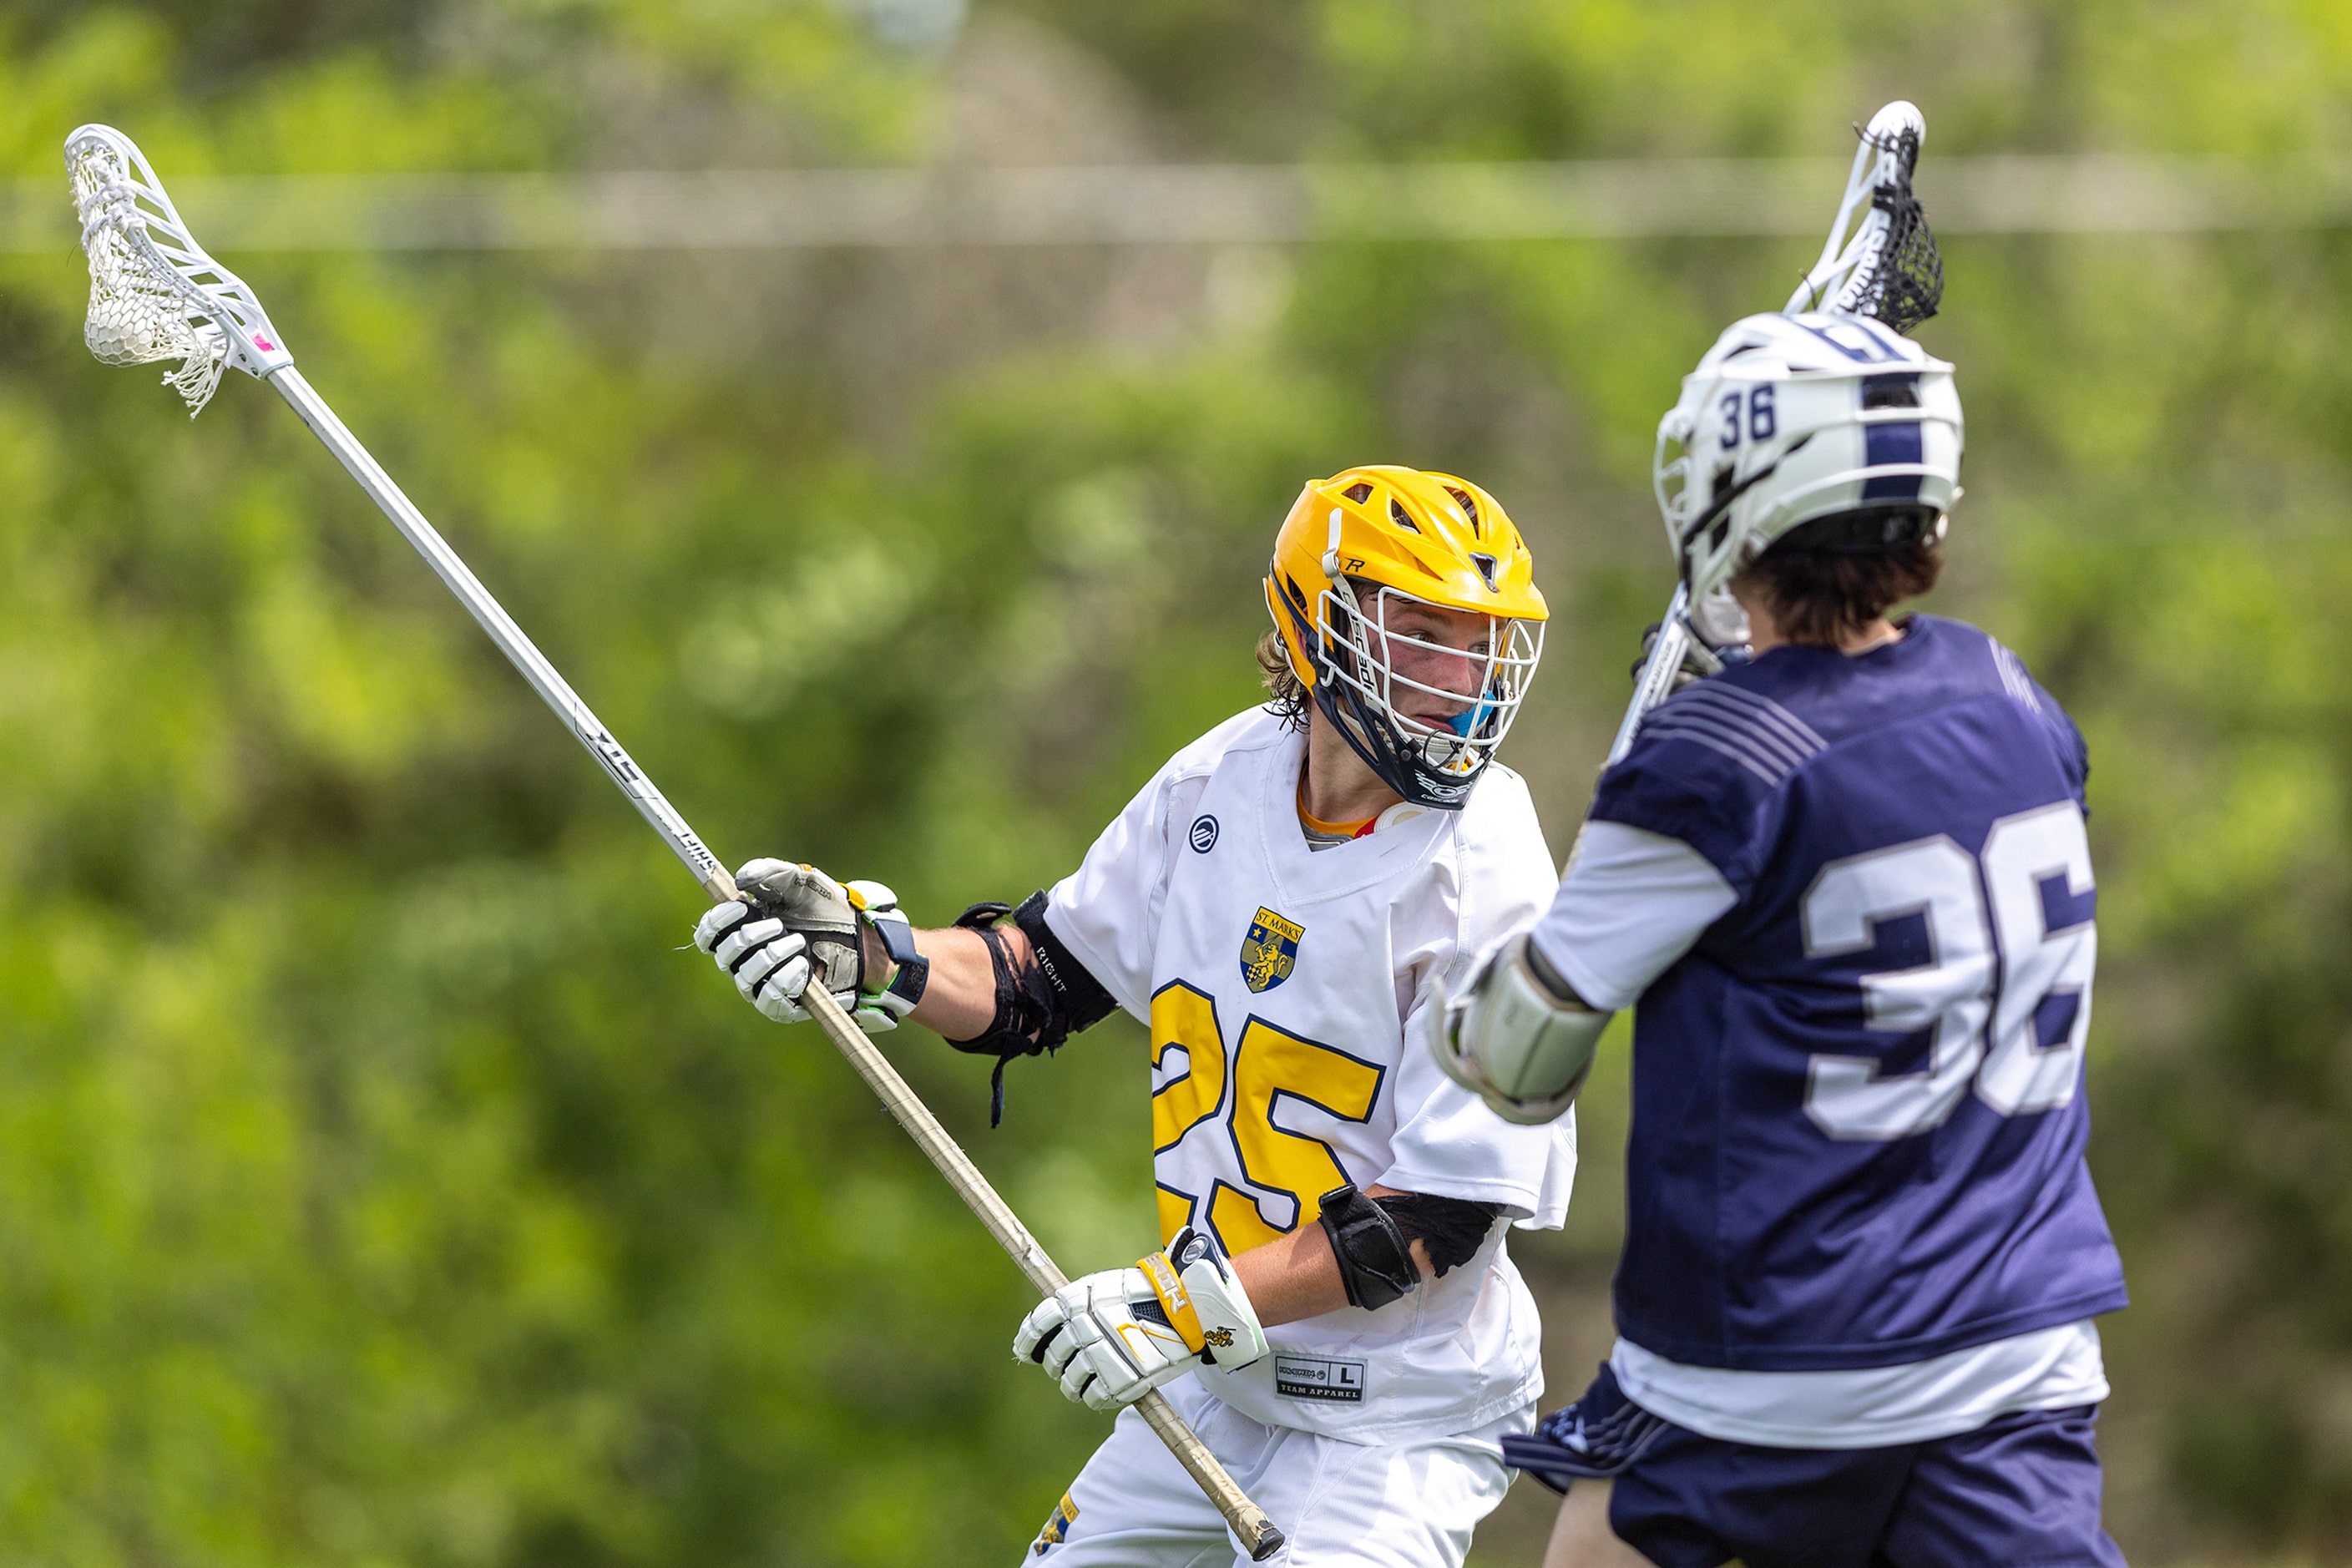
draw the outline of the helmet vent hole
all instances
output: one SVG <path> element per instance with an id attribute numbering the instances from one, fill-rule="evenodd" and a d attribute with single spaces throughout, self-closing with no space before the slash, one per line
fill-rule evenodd
<path id="1" fill-rule="evenodd" d="M 1389 511 L 1391 521 L 1398 525 L 1417 533 L 1422 531 L 1396 498 L 1392 495 L 1389 500 Z"/>
<path id="2" fill-rule="evenodd" d="M 1373 492 L 1373 487 L 1370 482 L 1360 481 L 1346 489 L 1343 493 L 1348 500 L 1359 505 L 1368 502 Z"/>
<path id="3" fill-rule="evenodd" d="M 1481 533 L 1481 518 L 1475 500 L 1466 490 L 1448 486 L 1446 490 L 1461 507 L 1475 535 Z"/>
<path id="4" fill-rule="evenodd" d="M 1920 377 L 1917 373 L 1869 375 L 1863 378 L 1862 406 L 1865 410 L 1885 408 L 1916 408 L 1920 406 L 1919 393 Z"/>

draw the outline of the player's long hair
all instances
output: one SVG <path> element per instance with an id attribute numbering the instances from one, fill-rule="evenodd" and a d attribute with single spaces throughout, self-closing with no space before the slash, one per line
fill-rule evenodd
<path id="1" fill-rule="evenodd" d="M 1277 631 L 1268 630 L 1256 644 L 1255 657 L 1263 674 L 1263 684 L 1271 695 L 1266 706 L 1283 719 L 1289 729 L 1302 731 L 1307 728 L 1310 694 L 1291 666 L 1286 649 Z"/>
<path id="2" fill-rule="evenodd" d="M 1926 594 L 1935 586 L 1942 567 L 1940 542 L 1933 540 L 1891 552 L 1864 554 L 1780 546 L 1768 550 L 1734 578 L 1735 589 L 1758 595 L 1769 607 L 1783 637 L 1792 643 L 1835 647 L 1847 633 L 1859 630 L 1899 602 Z"/>

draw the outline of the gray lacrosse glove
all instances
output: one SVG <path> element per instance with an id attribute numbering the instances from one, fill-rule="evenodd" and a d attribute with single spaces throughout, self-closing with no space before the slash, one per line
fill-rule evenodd
<path id="1" fill-rule="evenodd" d="M 869 1035 L 892 1029 L 910 1005 L 889 994 L 865 994 L 860 921 L 892 922 L 885 945 L 908 924 L 888 889 L 872 881 L 842 885 L 814 867 L 763 858 L 745 863 L 734 879 L 743 899 L 717 904 L 703 916 L 694 933 L 695 944 L 730 975 L 741 994 L 765 1016 L 782 1024 L 809 1018 L 801 998 L 814 978 Z"/>

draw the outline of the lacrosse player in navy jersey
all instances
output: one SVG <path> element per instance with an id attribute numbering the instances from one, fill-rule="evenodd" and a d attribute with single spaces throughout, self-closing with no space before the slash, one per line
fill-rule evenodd
<path id="1" fill-rule="evenodd" d="M 2123 1560 L 2102 1527 L 2094 1409 L 2107 1392 L 2095 1317 L 2126 1304 L 2122 1269 L 2086 1169 L 2083 1061 L 2095 952 L 2093 875 L 2084 835 L 2085 746 L 2072 722 L 2000 642 L 1959 621 L 1885 612 L 1933 585 L 1962 450 L 1953 370 L 1876 320 L 1824 312 L 1754 316 L 1733 326 L 1702 361 L 1664 430 L 1660 491 L 1692 601 L 1746 610 L 1753 658 L 1690 682 L 1647 715 L 1625 756 L 1604 773 L 1561 889 L 1548 913 L 1487 959 L 1435 1032 L 1440 1061 L 1510 1121 L 1541 1121 L 1567 1108 L 1611 1012 L 1635 1006 L 1626 1242 L 1614 1288 L 1619 1340 L 1589 1391 L 1506 1455 L 1567 1495 L 1547 1560 L 1550 1567 L 1960 1568 L 1960 1564 L 2115 1565 Z"/>

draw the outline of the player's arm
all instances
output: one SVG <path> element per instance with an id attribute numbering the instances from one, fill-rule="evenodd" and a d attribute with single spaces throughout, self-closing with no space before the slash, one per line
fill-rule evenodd
<path id="1" fill-rule="evenodd" d="M 1072 1399 L 1103 1410 L 1118 1408 L 1199 1364 L 1237 1370 L 1267 1353 L 1265 1328 L 1358 1306 L 1375 1310 L 1469 1260 L 1483 1246 L 1501 1211 L 1495 1205 L 1349 1185 L 1324 1195 L 1320 1222 L 1237 1256 L 1227 1257 L 1210 1236 L 1187 1226 L 1164 1252 L 1148 1255 L 1131 1268 L 1105 1270 L 1075 1280 L 1031 1310 L 1015 1337 L 1013 1354 L 1043 1367 Z"/>
<path id="2" fill-rule="evenodd" d="M 1491 1204 L 1401 1191 L 1375 1184 L 1360 1192 L 1350 1184 L 1324 1196 L 1319 1222 L 1234 1258 L 1234 1268 L 1266 1325 L 1277 1325 L 1355 1306 L 1375 1310 L 1468 1261 L 1484 1244 L 1502 1209 Z"/>
<path id="3" fill-rule="evenodd" d="M 1738 900 L 1719 869 L 1683 840 L 1612 822 L 1588 822 L 1552 906 L 1530 929 L 1508 939 L 1489 953 L 1463 991 L 1436 1014 L 1429 1044 L 1441 1068 L 1508 1121 L 1528 1124 L 1549 1121 L 1567 1110 L 1589 1073 L 1601 1036 L 1616 1010 L 1630 1005 Z"/>
<path id="4" fill-rule="evenodd" d="M 1114 999 L 1046 925 L 1042 891 L 1014 909 L 1002 904 L 976 904 L 951 928 L 917 931 L 887 886 L 867 880 L 839 883 L 813 867 L 766 859 L 748 863 L 736 876 L 746 900 L 717 904 L 701 918 L 694 939 L 765 1016 L 789 1024 L 807 1017 L 800 1000 L 809 984 L 823 984 L 867 1033 L 881 1033 L 909 1018 L 938 1032 L 957 1048 L 997 1058 L 991 1125 L 1002 1119 L 1002 1068 L 1013 1058 L 1049 1051 L 1113 1011 Z"/>
<path id="5" fill-rule="evenodd" d="M 1448 1001 L 1434 1020 L 1430 1047 L 1446 1076 L 1477 1093 L 1503 1119 L 1526 1125 L 1549 1121 L 1568 1110 L 1589 1074 L 1598 1046 L 1614 1010 L 1593 1007 L 1544 958 L 1526 931 L 1504 942 L 1475 972 L 1462 994 Z"/>

